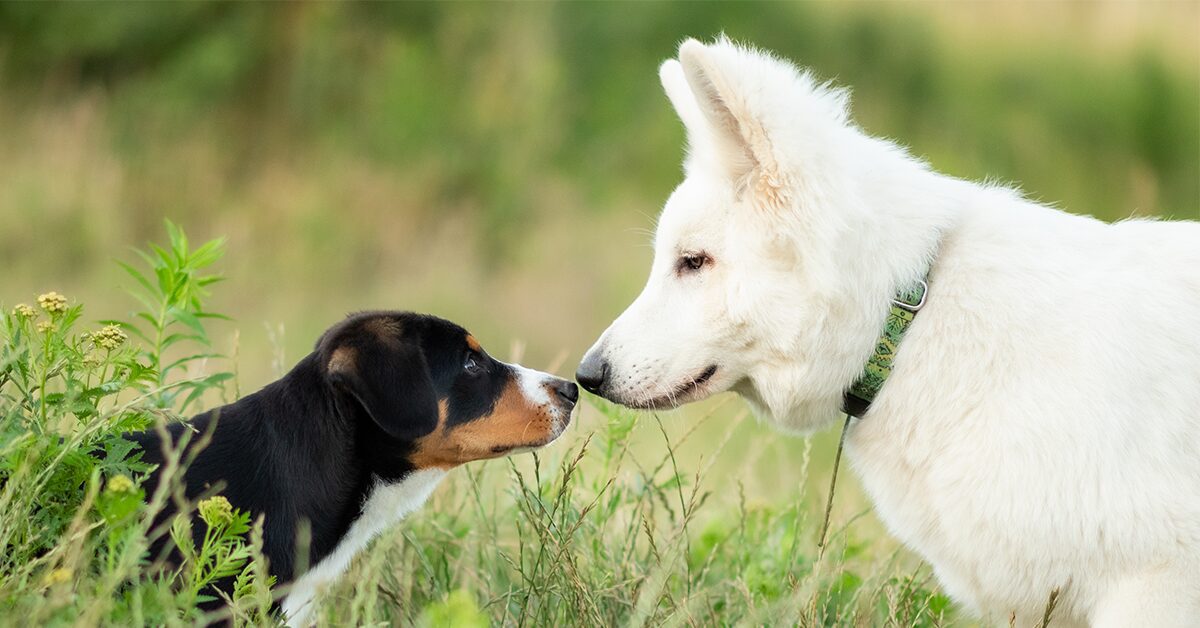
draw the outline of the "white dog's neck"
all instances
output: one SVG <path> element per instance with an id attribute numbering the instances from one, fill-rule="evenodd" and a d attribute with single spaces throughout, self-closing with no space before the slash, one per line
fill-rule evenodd
<path id="1" fill-rule="evenodd" d="M 785 350 L 753 371 L 748 379 L 734 388 L 760 413 L 771 416 L 782 428 L 794 424 L 807 426 L 802 431 L 836 421 L 840 414 L 843 393 L 861 374 L 876 345 L 891 302 L 898 289 L 931 276 L 930 299 L 937 298 L 936 279 L 939 247 L 944 238 L 954 230 L 962 216 L 989 190 L 931 171 L 888 143 L 854 132 L 862 144 L 857 154 L 863 159 L 837 187 L 858 198 L 843 225 L 829 234 L 838 244 L 830 248 L 834 255 L 819 271 L 826 280 L 816 297 L 825 301 L 821 310 L 835 313 L 840 319 L 829 324 L 817 324 L 799 332 L 813 335 L 800 341 L 806 346 L 823 346 L 822 363 L 814 364 L 810 356 Z M 793 278 L 799 287 L 813 286 L 813 273 L 800 271 Z"/>
<path id="2" fill-rule="evenodd" d="M 442 469 L 422 469 L 411 473 L 398 482 L 391 484 L 378 483 L 371 491 L 362 506 L 361 512 L 345 535 L 330 554 L 295 581 L 281 606 L 290 626 L 306 626 L 312 622 L 312 602 L 322 589 L 341 575 L 355 557 L 373 538 L 423 505 L 446 474 Z"/>
<path id="3" fill-rule="evenodd" d="M 839 265 L 853 269 L 840 273 L 847 286 L 861 286 L 862 278 L 856 268 L 870 269 L 869 276 L 877 276 L 882 284 L 871 297 L 890 299 L 897 289 L 923 277 L 934 262 L 941 238 L 953 227 L 980 190 L 977 186 L 934 172 L 889 142 L 863 135 L 856 129 L 850 129 L 864 145 L 855 158 L 860 161 L 847 183 L 846 192 L 858 197 L 857 211 L 851 212 L 843 235 L 844 245 L 839 251 Z"/>

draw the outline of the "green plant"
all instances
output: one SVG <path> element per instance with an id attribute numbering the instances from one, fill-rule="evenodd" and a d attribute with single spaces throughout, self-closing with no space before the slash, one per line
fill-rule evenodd
<path id="1" fill-rule="evenodd" d="M 158 408 L 177 408 L 182 413 L 207 390 L 217 388 L 233 375 L 229 372 L 217 372 L 197 380 L 186 380 L 175 386 L 165 387 L 170 375 L 199 360 L 224 357 L 210 351 L 190 353 L 165 361 L 169 351 L 185 343 L 198 344 L 206 348 L 212 345 L 203 323 L 205 319 L 230 320 L 226 316 L 204 310 L 204 300 L 209 296 L 208 287 L 222 280 L 221 275 L 203 275 L 199 273 L 220 259 L 224 251 L 224 239 L 214 239 L 193 250 L 189 248 L 187 235 L 168 219 L 165 223 L 170 244 L 166 249 L 152 244 L 149 252 L 134 250 L 142 259 L 150 272 L 145 273 L 124 262 L 118 262 L 125 272 L 137 282 L 137 287 L 128 291 L 145 309 L 133 315 L 145 327 L 117 322 L 147 343 L 146 356 L 160 389 L 151 397 Z M 182 401 L 177 400 L 180 394 L 186 395 Z"/>
<path id="2" fill-rule="evenodd" d="M 184 560 L 177 570 L 150 565 L 147 548 L 163 531 L 151 527 L 177 482 L 162 482 L 153 495 L 146 495 L 135 479 L 148 470 L 134 444 L 120 435 L 174 419 L 206 391 L 218 390 L 232 375 L 226 371 L 192 378 L 177 377 L 185 365 L 216 354 L 206 353 L 167 359 L 169 350 L 184 348 L 184 341 L 210 344 L 201 320 L 220 317 L 202 309 L 205 288 L 219 277 L 197 273 L 220 259 L 222 243 L 213 240 L 192 251 L 183 232 L 168 222 L 170 249 L 152 247 L 152 254 L 140 253 L 150 269 L 147 274 L 123 263 L 142 289 L 133 293 L 146 309 L 136 315 L 147 327 L 106 320 L 101 328 L 83 332 L 83 306 L 54 291 L 38 296 L 36 308 L 22 303 L 4 312 L 0 336 L 0 618 L 20 616 L 32 624 L 99 623 L 174 624 L 196 620 L 206 586 L 220 578 L 237 575 L 232 613 L 241 619 L 258 621 L 267 618 L 270 582 L 255 555 L 261 556 L 261 531 L 247 543 L 248 515 L 234 511 L 218 496 L 200 505 L 208 531 L 199 547 L 193 545 L 190 534 L 192 512 L 184 508 L 169 530 Z M 176 454 L 170 461 L 174 469 L 185 463 Z M 144 347 L 130 341 L 129 334 L 146 341 Z"/>
<path id="3" fill-rule="evenodd" d="M 205 599 L 200 594 L 203 589 L 218 580 L 240 574 L 250 555 L 250 548 L 242 542 L 242 536 L 249 531 L 249 513 L 235 512 L 226 498 L 218 495 L 198 502 L 198 513 L 206 525 L 203 540 L 198 547 L 194 544 L 192 523 L 189 517 L 175 517 L 171 530 L 171 537 L 183 556 L 184 589 L 182 593 L 192 605 Z"/>

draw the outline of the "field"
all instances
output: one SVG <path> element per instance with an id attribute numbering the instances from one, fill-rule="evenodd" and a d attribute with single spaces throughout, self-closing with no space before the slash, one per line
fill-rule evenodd
<path id="1" fill-rule="evenodd" d="M 1139 214 L 1200 219 L 1200 8 L 1195 3 L 901 4 L 325 4 L 0 4 L 0 254 L 6 354 L 0 369 L 0 546 L 0 625 L 26 618 L 42 623 L 190 623 L 188 598 L 139 574 L 134 519 L 110 516 L 121 500 L 105 492 L 111 478 L 138 469 L 91 464 L 75 455 L 124 424 L 179 411 L 187 395 L 163 395 L 169 382 L 204 382 L 188 411 L 257 389 L 306 353 L 321 330 L 349 311 L 383 307 L 434 312 L 466 324 L 493 354 L 567 375 L 596 335 L 637 294 L 649 263 L 648 229 L 679 174 L 683 133 L 657 83 L 656 68 L 684 36 L 728 35 L 777 51 L 854 90 L 854 117 L 868 132 L 896 139 L 953 176 L 1014 182 L 1036 198 L 1111 221 Z M 323 616 L 331 624 L 912 625 L 971 625 L 940 593 L 927 567 L 887 536 L 846 468 L 840 477 L 827 550 L 817 549 L 837 433 L 790 438 L 758 424 L 733 397 L 670 413 L 636 414 L 588 401 L 567 436 L 542 453 L 459 468 L 423 510 L 377 543 L 330 599 Z M 142 263 L 130 249 L 167 241 L 164 217 L 182 226 L 197 244 L 223 236 L 225 254 L 208 269 L 224 276 L 202 304 L 233 319 L 201 319 L 209 345 L 160 347 L 133 334 L 111 358 L 160 367 L 196 351 L 215 354 L 170 371 L 131 372 L 78 408 L 69 377 L 18 387 L 12 369 L 46 357 L 35 323 L 52 319 L 35 298 L 54 289 L 84 309 L 72 329 L 95 333 L 106 319 L 134 322 L 144 305 L 127 293 L 143 289 L 117 262 Z M 64 312 L 51 333 L 62 346 L 46 361 L 95 380 L 109 379 L 118 362 L 83 363 L 96 341 L 69 339 Z M 241 620 L 262 623 L 263 588 L 248 583 Z M 31 461 L 41 461 L 52 483 L 32 492 Z M 22 323 L 12 309 L 24 301 L 38 316 Z M 104 526 L 128 536 L 115 551 Z M 55 449 L 54 438 L 74 435 L 70 450 Z"/>

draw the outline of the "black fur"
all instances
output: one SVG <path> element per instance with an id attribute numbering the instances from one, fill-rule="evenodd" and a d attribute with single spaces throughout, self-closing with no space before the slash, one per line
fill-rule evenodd
<path id="1" fill-rule="evenodd" d="M 193 417 L 188 423 L 200 436 L 216 421 L 210 444 L 200 451 L 185 475 L 186 497 L 193 501 L 216 489 L 237 508 L 265 518 L 264 540 L 271 571 L 281 584 L 297 578 L 297 530 L 305 520 L 312 530 L 307 564 L 314 565 L 331 552 L 349 529 L 376 477 L 396 481 L 415 469 L 409 459 L 415 440 L 437 429 L 439 399 L 448 405 L 447 425 L 462 424 L 487 415 L 514 373 L 511 368 L 468 346 L 466 330 L 437 317 L 401 312 L 371 312 L 353 315 L 325 332 L 310 355 L 302 359 L 285 377 L 232 404 Z M 128 435 L 143 447 L 145 461 L 161 464 L 164 450 L 154 430 Z M 179 557 L 165 537 L 152 548 L 152 556 Z M 177 442 L 188 426 L 174 423 L 167 428 L 173 442 Z M 147 479 L 146 492 L 150 495 L 160 480 L 157 470 Z M 194 524 L 197 544 L 203 538 L 204 526 L 197 518 Z M 169 520 L 175 513 L 173 505 L 160 516 L 160 522 Z M 467 372 L 468 358 L 473 358 L 476 366 Z"/>

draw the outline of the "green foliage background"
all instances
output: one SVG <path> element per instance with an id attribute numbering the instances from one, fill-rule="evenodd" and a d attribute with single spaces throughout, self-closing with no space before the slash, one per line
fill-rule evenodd
<path id="1" fill-rule="evenodd" d="M 122 3 L 2 3 L 0 11 L 0 302 L 7 307 L 53 288 L 88 306 L 89 318 L 133 320 L 138 307 L 121 295 L 134 282 L 111 260 L 160 235 L 163 216 L 181 224 L 199 241 L 225 235 L 229 255 L 217 265 L 227 278 L 206 306 L 237 321 L 206 321 L 214 356 L 182 365 L 188 376 L 230 372 L 226 395 L 257 389 L 306 353 L 321 330 L 349 311 L 379 307 L 432 311 L 467 325 L 493 353 L 566 374 L 599 332 L 638 292 L 650 261 L 647 230 L 680 174 L 683 133 L 658 85 L 656 69 L 684 37 L 727 35 L 768 48 L 854 90 L 853 116 L 868 132 L 896 139 L 949 175 L 1014 182 L 1034 198 L 1111 221 L 1135 215 L 1200 219 L 1200 3 L 1133 3 L 403 3 Z M 727 545 L 714 573 L 754 600 L 790 598 L 794 537 L 779 537 L 790 524 L 811 548 L 812 518 L 819 514 L 834 438 L 790 439 L 745 419 L 738 401 L 720 399 L 675 414 L 625 423 L 586 407 L 561 455 L 587 437 L 625 425 L 635 463 L 621 480 L 635 482 L 670 450 L 684 478 L 707 468 L 694 487 L 712 497 L 686 539 L 691 551 L 737 532 L 770 539 L 780 562 Z M 444 521 L 429 508 L 409 531 L 383 542 L 432 582 L 396 582 L 399 571 L 364 567 L 360 579 L 402 593 L 408 620 L 434 622 L 447 613 L 472 612 L 494 563 L 459 553 L 430 564 L 419 543 L 430 538 L 435 554 L 470 539 L 473 552 L 489 547 L 470 517 Z M 917 565 L 884 534 L 848 475 L 834 515 L 853 568 L 847 578 L 904 579 Z M 500 500 L 523 496 L 503 462 L 458 475 L 438 507 L 466 509 L 475 482 Z M 600 553 L 630 516 L 589 531 Z M 529 534 L 537 534 L 537 518 L 519 518 Z M 416 614 L 431 599 L 445 605 Z M 820 589 L 825 577 L 801 581 Z"/>
<path id="2" fill-rule="evenodd" d="M 683 133 L 658 85 L 656 69 L 685 36 L 710 38 L 721 32 L 775 51 L 854 89 L 854 117 L 869 132 L 896 139 L 949 175 L 1018 183 L 1033 197 L 1111 221 L 1133 215 L 1200 217 L 1200 11 L 1195 3 L 1039 3 L 903 4 L 741 3 L 397 3 L 393 4 L 192 2 L 108 4 L 0 3 L 0 259 L 13 290 L 38 291 L 48 279 L 98 305 L 111 303 L 93 281 L 114 249 L 150 240 L 166 215 L 198 237 L 226 236 L 239 255 L 226 270 L 237 296 L 217 305 L 240 320 L 284 322 L 297 333 L 286 342 L 292 356 L 331 320 L 350 309 L 380 305 L 436 310 L 459 317 L 495 344 L 521 338 L 544 361 L 566 349 L 573 360 L 633 294 L 645 276 L 648 237 L 628 230 L 647 228 L 680 175 Z"/>

